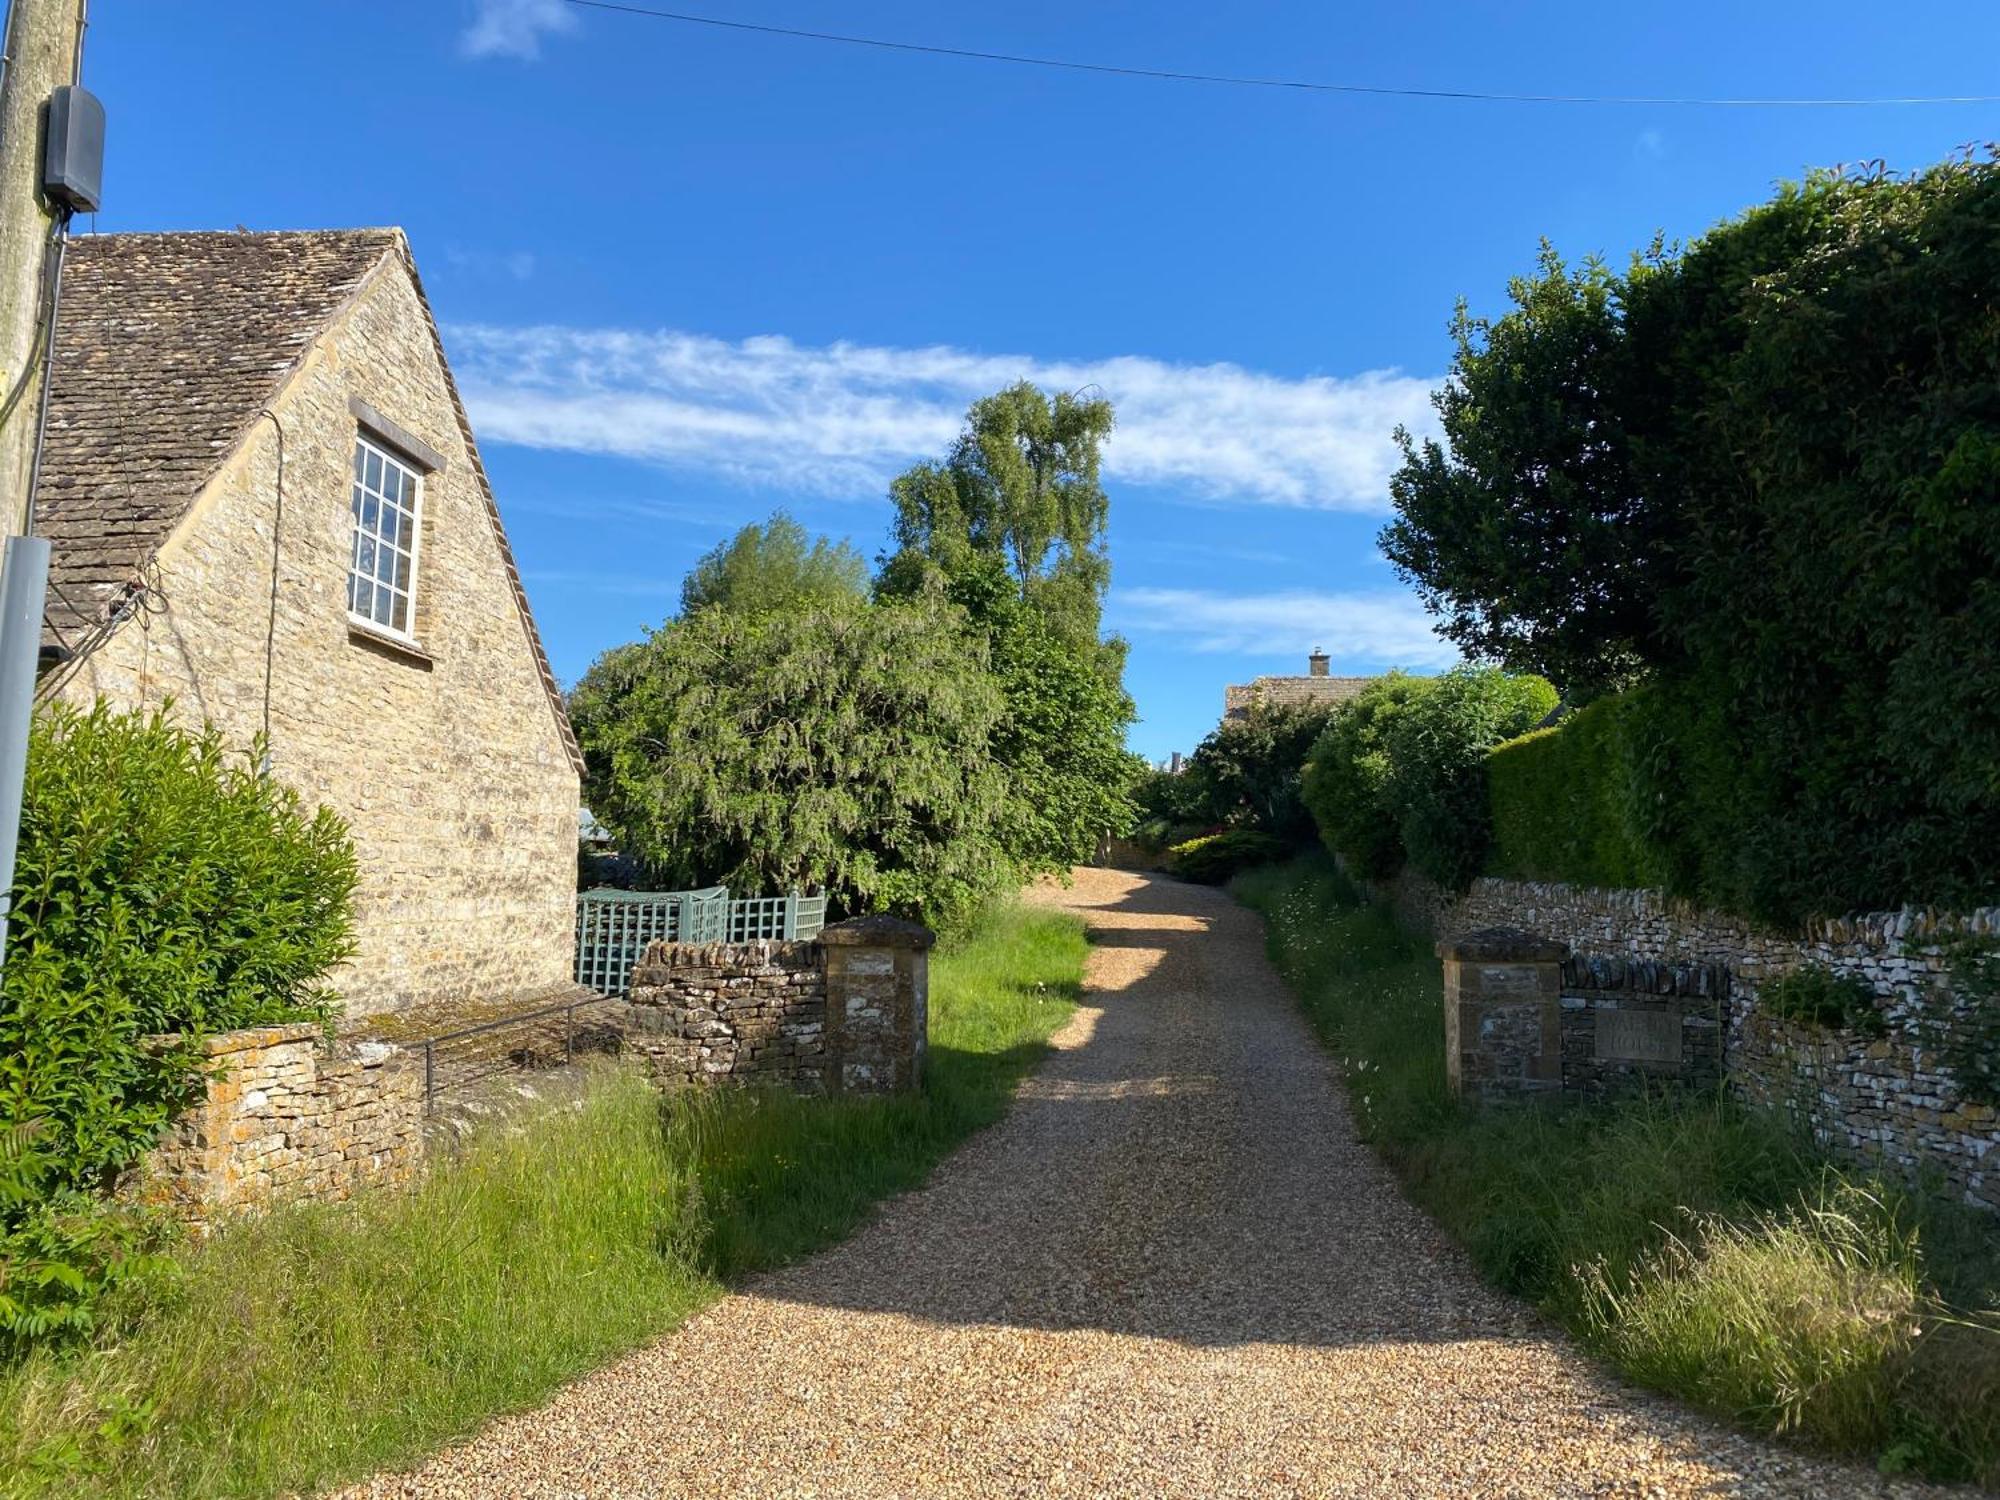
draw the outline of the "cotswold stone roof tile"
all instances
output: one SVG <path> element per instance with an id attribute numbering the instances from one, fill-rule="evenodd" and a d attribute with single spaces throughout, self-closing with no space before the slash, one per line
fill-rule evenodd
<path id="1" fill-rule="evenodd" d="M 1225 687 L 1225 720 L 1246 718 L 1254 704 L 1269 707 L 1293 707 L 1302 706 L 1331 707 L 1351 700 L 1375 679 L 1370 677 L 1301 676 L 1266 675 L 1257 677 L 1249 684 L 1232 684 Z"/>
<path id="2" fill-rule="evenodd" d="M 60 629 L 83 629 L 124 592 L 327 323 L 381 259 L 401 245 L 397 231 L 381 229 L 298 233 L 185 233 L 82 236 L 70 242 L 66 255 L 42 477 L 36 493 L 36 530 L 52 542 L 51 615 Z"/>

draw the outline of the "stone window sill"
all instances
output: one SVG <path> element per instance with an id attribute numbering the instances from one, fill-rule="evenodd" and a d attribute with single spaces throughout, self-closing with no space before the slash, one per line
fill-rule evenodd
<path id="1" fill-rule="evenodd" d="M 429 671 L 435 664 L 435 657 L 414 642 L 368 625 L 351 617 L 348 623 L 349 638 L 355 644 Z"/>

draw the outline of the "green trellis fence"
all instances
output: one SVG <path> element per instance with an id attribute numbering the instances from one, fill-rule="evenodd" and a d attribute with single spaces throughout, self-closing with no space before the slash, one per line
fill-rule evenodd
<path id="1" fill-rule="evenodd" d="M 692 891 L 644 892 L 602 888 L 579 893 L 577 900 L 575 982 L 608 996 L 621 997 L 627 992 L 632 965 L 651 942 L 736 942 L 815 938 L 825 923 L 826 898 L 793 892 L 780 896 L 732 900 L 725 886 Z"/>

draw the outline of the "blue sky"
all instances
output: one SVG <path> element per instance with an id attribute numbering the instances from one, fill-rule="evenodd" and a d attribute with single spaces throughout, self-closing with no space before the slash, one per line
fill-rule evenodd
<path id="1" fill-rule="evenodd" d="M 84 73 L 109 110 L 104 229 L 404 225 L 442 322 L 556 670 L 568 682 L 599 652 L 665 617 L 687 564 L 731 531 L 780 507 L 874 555 L 887 535 L 886 477 L 947 443 L 968 400 L 1015 378 L 1104 387 L 1122 413 L 1107 455 L 1114 579 L 1108 618 L 1132 640 L 1129 682 L 1143 715 L 1132 744 L 1151 757 L 1191 747 L 1217 718 L 1224 683 L 1302 665 L 1323 644 L 1343 673 L 1450 661 L 1376 549 L 1395 422 L 1425 423 L 1455 298 L 1494 311 L 1545 235 L 1566 253 L 1623 255 L 1655 234 L 1692 235 L 1810 165 L 1879 158 L 1906 168 L 2000 134 L 1995 106 L 1798 110 L 1469 103 L 1255 91 L 1015 68 L 675 25 L 541 0 L 96 0 Z M 1569 94 L 1819 96 L 1993 93 L 2000 8 L 1986 3 L 1538 4 L 1018 3 L 973 9 L 890 0 L 714 0 L 707 13 L 780 25 L 1153 67 L 1432 88 Z"/>

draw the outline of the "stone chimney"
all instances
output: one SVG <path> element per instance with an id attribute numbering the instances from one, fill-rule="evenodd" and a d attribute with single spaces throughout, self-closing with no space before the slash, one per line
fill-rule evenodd
<path id="1" fill-rule="evenodd" d="M 1316 649 L 1309 656 L 1309 675 L 1313 677 L 1325 677 L 1329 675 L 1330 659 L 1323 649 Z"/>

